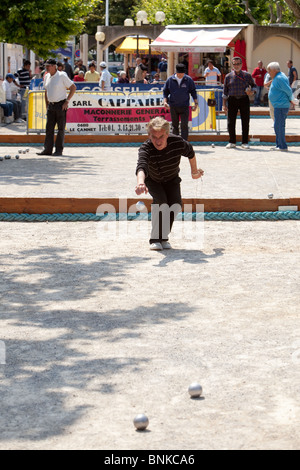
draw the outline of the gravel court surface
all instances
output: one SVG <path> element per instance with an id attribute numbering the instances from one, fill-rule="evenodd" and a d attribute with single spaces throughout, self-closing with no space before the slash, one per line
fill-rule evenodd
<path id="1" fill-rule="evenodd" d="M 2 146 L 0 150 L 0 155 L 10 154 L 13 159 L 0 161 L 0 195 L 8 197 L 87 197 L 93 198 L 110 197 L 136 197 L 134 190 L 136 183 L 135 171 L 139 147 L 134 147 L 66 146 L 63 157 L 40 157 L 36 155 L 38 147 L 22 146 L 18 147 Z M 244 150 L 239 146 L 231 151 L 219 145 L 194 145 L 198 164 L 205 172 L 202 181 L 191 180 L 189 161 L 183 157 L 181 163 L 182 197 L 225 198 L 267 198 L 268 193 L 273 193 L 275 198 L 300 197 L 299 181 L 300 177 L 299 161 L 300 147 L 291 146 L 288 153 L 270 151 L 271 146 L 251 145 L 250 150 Z M 18 161 L 14 157 L 18 150 L 28 148 L 30 152 L 21 155 Z"/>
<path id="2" fill-rule="evenodd" d="M 195 223 L 175 222 L 171 250 L 158 253 L 150 252 L 147 239 L 151 224 L 131 225 L 119 221 L 115 227 L 100 223 L 1 223 L 1 255 L 0 316 L 3 327 L 0 339 L 0 364 L 2 408 L 0 419 L 0 449 L 143 449 L 147 450 L 246 449 L 299 449 L 299 397 L 300 386 L 299 269 L 300 221 L 279 222 L 205 222 L 195 232 Z M 19 148 L 30 148 L 30 152 L 16 160 L 1 162 L 0 190 L 3 197 L 134 197 L 135 169 L 138 148 L 134 147 L 66 147 L 64 158 L 36 157 L 39 147 L 25 144 Z M 203 181 L 191 181 L 188 161 L 181 159 L 182 197 L 229 198 L 265 198 L 270 191 L 277 197 L 299 197 L 299 146 L 291 146 L 287 154 L 271 152 L 269 146 L 251 144 L 251 149 L 229 151 L 220 146 L 195 146 L 198 163 L 206 171 Z M 252 119 L 250 131 L 257 134 L 273 134 L 269 119 Z M 137 413 L 146 413 L 150 421 L 147 432 L 135 432 L 132 420 Z M 187 392 L 189 384 L 196 380 L 203 386 L 203 398 L 191 400 Z M 0 146 L 0 154 L 17 154 L 18 146 Z M 288 132 L 298 134 L 296 118 L 287 121 Z"/>
<path id="3" fill-rule="evenodd" d="M 0 251 L 1 265 L 1 339 L 6 349 L 6 364 L 1 364 L 1 449 L 125 449 L 165 450 L 228 449 L 299 449 L 300 334 L 299 321 L 300 222 L 295 221 L 273 222 L 204 222 L 204 243 L 193 240 L 193 226 L 180 227 L 187 222 L 177 222 L 173 232 L 183 233 L 172 240 L 173 250 L 151 253 L 146 237 L 133 235 L 122 226 L 121 235 L 100 236 L 99 223 L 2 223 Z M 137 413 L 146 413 L 150 421 L 147 432 L 136 432 L 132 420 Z M 199 381 L 203 387 L 203 398 L 194 400 L 189 398 L 187 390 L 192 381 Z"/>

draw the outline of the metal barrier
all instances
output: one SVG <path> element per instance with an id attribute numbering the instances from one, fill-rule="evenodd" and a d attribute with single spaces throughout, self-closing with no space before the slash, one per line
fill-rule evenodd
<path id="1" fill-rule="evenodd" d="M 27 134 L 32 133 L 36 133 L 38 134 L 45 133 L 47 117 L 47 110 L 45 100 L 45 91 L 43 90 L 39 91 L 35 90 L 28 93 L 28 101 L 27 124 Z M 81 94 L 100 96 L 102 97 L 109 96 L 125 96 L 125 94 L 121 92 L 95 92 L 88 91 L 84 92 L 77 92 Z M 76 92 L 75 94 L 72 100 L 76 100 Z"/>
<path id="2" fill-rule="evenodd" d="M 198 106 L 195 111 L 192 111 L 192 123 L 190 133 L 194 134 L 201 133 L 210 133 L 214 132 L 219 133 L 220 124 L 217 120 L 216 102 L 215 93 L 214 89 L 208 89 L 206 90 L 197 90 Z"/>
<path id="3" fill-rule="evenodd" d="M 46 113 L 45 92 L 43 91 L 30 91 L 28 94 L 27 124 L 27 133 L 35 133 L 39 134 L 45 132 L 46 124 Z"/>
<path id="4" fill-rule="evenodd" d="M 222 90 L 211 88 L 213 89 L 203 89 L 197 90 L 198 101 L 199 105 L 196 110 L 191 112 L 191 120 L 189 126 L 191 134 L 214 133 L 220 134 L 220 124 L 218 103 L 222 94 Z M 163 107 L 163 95 L 161 90 L 159 91 L 149 91 L 131 92 L 127 94 L 120 92 L 106 92 L 78 91 L 74 96 L 72 101 L 76 101 L 76 95 L 86 96 L 97 97 L 96 108 L 102 107 L 97 103 L 106 97 L 121 97 L 125 102 L 128 97 L 131 107 L 136 108 L 141 106 L 150 107 Z M 45 92 L 42 90 L 36 90 L 28 92 L 27 133 L 36 133 L 38 134 L 45 133 L 47 117 L 47 113 L 45 99 Z M 194 104 L 191 98 L 191 106 Z M 140 133 L 132 131 L 128 133 Z M 136 97 L 137 101 L 133 101 Z"/>

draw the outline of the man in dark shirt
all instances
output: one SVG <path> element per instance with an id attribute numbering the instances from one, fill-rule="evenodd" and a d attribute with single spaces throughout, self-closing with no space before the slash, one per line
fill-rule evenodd
<path id="1" fill-rule="evenodd" d="M 170 123 L 160 116 L 151 120 L 148 126 L 149 139 L 139 148 L 139 156 L 136 170 L 137 180 L 137 184 L 135 191 L 137 195 L 149 192 L 153 198 L 153 202 L 151 211 L 152 227 L 150 239 L 150 250 L 159 250 L 171 248 L 168 238 L 171 229 L 176 216 L 180 212 L 182 203 L 180 185 L 181 179 L 179 176 L 181 155 L 187 157 L 190 163 L 192 178 L 197 179 L 203 175 L 203 170 L 197 168 L 197 163 L 195 153 L 191 144 L 186 141 L 181 137 L 170 134 Z"/>
<path id="2" fill-rule="evenodd" d="M 64 60 L 64 70 L 67 74 L 70 79 L 73 80 L 74 74 L 72 68 L 73 67 L 69 64 L 68 60 L 68 57 L 65 57 Z"/>
<path id="3" fill-rule="evenodd" d="M 29 60 L 25 60 L 21 69 L 17 70 L 17 72 L 13 75 L 18 78 L 20 86 L 20 88 L 19 92 L 21 96 L 22 104 L 22 117 L 26 119 L 26 99 L 24 99 L 25 91 L 26 93 L 26 88 L 29 88 L 30 86 L 31 81 L 32 77 L 31 70 L 31 63 Z"/>
<path id="4" fill-rule="evenodd" d="M 255 89 L 255 83 L 250 73 L 242 71 L 242 59 L 239 57 L 234 57 L 232 61 L 233 71 L 226 75 L 224 83 L 223 98 L 223 108 L 228 118 L 229 145 L 227 144 L 226 148 L 236 148 L 236 118 L 239 110 L 240 112 L 242 127 L 242 148 L 249 149 L 248 139 L 249 135 L 250 109 L 250 103 L 249 96 L 254 95 L 253 89 Z"/>
<path id="5" fill-rule="evenodd" d="M 296 89 L 297 85 L 298 75 L 297 69 L 293 66 L 293 61 L 291 60 L 290 59 L 287 63 L 288 71 L 288 75 L 289 83 L 293 93 Z M 291 110 L 295 110 L 295 105 L 292 103 L 290 107 Z"/>
<path id="6" fill-rule="evenodd" d="M 164 103 L 165 108 L 170 110 L 174 135 L 179 135 L 179 120 L 181 127 L 181 135 L 183 139 L 188 140 L 188 135 L 189 131 L 188 127 L 190 111 L 190 97 L 191 95 L 194 101 L 194 105 L 191 111 L 195 111 L 198 105 L 197 93 L 195 84 L 191 77 L 185 73 L 185 65 L 181 63 L 176 65 L 176 73 L 167 79 L 163 89 Z"/>
<path id="7" fill-rule="evenodd" d="M 291 87 L 293 92 L 297 89 L 296 88 L 294 85 L 295 83 L 298 79 L 298 75 L 297 70 L 293 65 L 293 61 L 291 60 L 290 59 L 287 63 L 288 69 L 288 75 L 289 83 Z"/>

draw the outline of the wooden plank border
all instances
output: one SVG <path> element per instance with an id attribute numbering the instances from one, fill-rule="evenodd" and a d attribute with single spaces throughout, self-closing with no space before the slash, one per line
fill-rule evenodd
<path id="1" fill-rule="evenodd" d="M 82 144 L 86 145 L 91 144 L 121 144 L 142 143 L 147 139 L 147 135 L 71 135 L 65 135 L 65 144 Z M 39 144 L 43 145 L 45 137 L 45 135 L 27 134 L 16 135 L 14 134 L 9 134 L 7 135 L 0 135 L 0 143 L 5 144 Z M 189 141 L 199 143 L 200 146 L 202 142 L 228 142 L 228 135 L 191 135 L 189 137 Z M 257 139 L 257 141 L 275 143 L 275 135 L 258 135 L 254 134 L 249 136 L 251 138 Z M 300 142 L 300 135 L 286 135 L 286 142 Z M 242 136 L 237 134 L 237 141 L 242 142 Z"/>
<path id="2" fill-rule="evenodd" d="M 135 205 L 137 201 L 143 201 L 150 212 L 152 199 L 148 198 L 130 198 L 126 199 L 110 198 L 31 198 L 27 197 L 23 198 L 8 197 L 0 198 L 0 212 L 3 213 L 53 214 L 58 213 L 96 213 L 99 206 L 106 206 L 107 212 L 127 212 L 130 207 L 133 212 L 136 210 Z M 252 199 L 248 198 L 236 199 L 205 199 L 183 198 L 183 206 L 188 205 L 192 207 L 192 211 L 196 211 L 196 205 L 203 204 L 205 212 L 254 212 L 277 211 L 279 206 L 297 206 L 300 211 L 300 197 L 296 198 L 276 199 Z"/>

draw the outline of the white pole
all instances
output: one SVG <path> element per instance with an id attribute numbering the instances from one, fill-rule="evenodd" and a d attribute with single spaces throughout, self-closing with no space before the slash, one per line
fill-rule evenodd
<path id="1" fill-rule="evenodd" d="M 106 0 L 106 4 L 105 17 L 105 26 L 109 26 L 109 0 Z M 108 46 L 105 51 L 105 60 L 108 66 L 108 61 L 109 57 L 108 55 L 109 53 Z"/>

